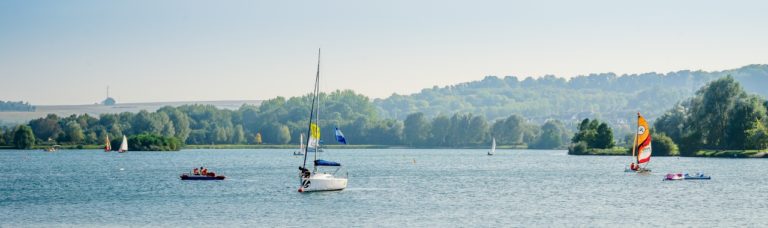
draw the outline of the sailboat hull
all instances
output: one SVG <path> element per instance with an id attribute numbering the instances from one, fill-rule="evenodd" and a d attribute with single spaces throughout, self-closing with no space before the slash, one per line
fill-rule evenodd
<path id="1" fill-rule="evenodd" d="M 330 191 L 337 191 L 345 189 L 347 187 L 348 179 L 344 178 L 336 177 L 330 174 L 318 173 L 320 174 L 314 174 L 308 178 L 302 180 L 303 187 L 299 190 L 302 192 Z"/>

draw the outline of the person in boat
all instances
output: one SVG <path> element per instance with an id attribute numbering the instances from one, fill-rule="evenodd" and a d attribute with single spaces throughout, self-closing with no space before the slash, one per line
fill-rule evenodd
<path id="1" fill-rule="evenodd" d="M 203 168 L 201 172 L 201 173 L 203 176 L 207 176 L 208 172 L 207 168 Z"/>
<path id="2" fill-rule="evenodd" d="M 199 170 L 198 168 L 194 168 L 193 171 L 193 175 L 200 175 Z"/>
<path id="3" fill-rule="evenodd" d="M 307 178 L 310 176 L 310 173 L 308 169 L 301 167 L 299 167 L 299 170 L 301 170 L 302 176 L 302 177 Z"/>

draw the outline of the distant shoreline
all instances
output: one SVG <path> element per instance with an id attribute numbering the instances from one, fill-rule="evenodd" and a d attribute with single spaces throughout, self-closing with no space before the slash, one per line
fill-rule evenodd
<path id="1" fill-rule="evenodd" d="M 280 145 L 276 144 L 260 144 L 256 145 L 250 144 L 216 144 L 212 145 L 206 144 L 201 145 L 186 145 L 182 146 L 182 149 L 298 149 L 298 145 L 284 144 Z M 412 147 L 404 145 L 327 145 L 322 148 L 335 149 L 490 149 L 484 146 L 470 147 Z M 60 145 L 60 149 L 103 149 L 104 145 Z M 505 146 L 500 146 L 496 149 L 529 149 L 523 147 Z M 41 150 L 49 147 L 52 145 L 36 145 L 30 150 Z M 0 146 L 0 150 L 18 150 L 10 146 Z M 566 150 L 564 149 L 543 149 L 546 150 Z"/>
<path id="2" fill-rule="evenodd" d="M 696 152 L 694 156 L 660 155 L 652 155 L 655 157 L 693 157 L 716 158 L 768 158 L 768 151 L 756 150 L 700 150 Z M 569 153 L 569 155 L 580 156 L 631 156 L 631 154 L 624 152 L 627 150 L 621 149 L 590 149 L 584 153 L 578 154 Z"/>
<path id="3" fill-rule="evenodd" d="M 701 150 L 696 152 L 696 156 L 679 156 L 653 155 L 656 157 L 692 157 L 715 158 L 768 158 L 768 150 L 764 151 L 752 150 Z M 184 145 L 181 150 L 210 149 L 224 150 L 235 149 L 297 149 L 296 145 L 284 144 L 286 145 L 266 144 L 255 145 L 247 144 L 221 144 L 219 145 Z M 403 145 L 330 145 L 323 147 L 329 149 L 443 149 L 447 150 L 460 149 L 489 149 L 485 147 L 457 147 L 453 148 L 441 147 L 411 147 Z M 592 151 L 582 154 L 568 154 L 574 156 L 632 156 L 627 153 L 617 153 L 621 150 L 607 149 L 596 151 Z M 65 150 L 99 150 L 103 149 L 103 145 L 62 145 L 58 148 Z M 496 147 L 498 149 L 535 150 L 568 150 L 566 149 L 537 149 L 508 146 Z M 36 145 L 31 151 L 42 150 L 51 146 L 50 145 Z M 19 150 L 10 146 L 0 146 L 0 151 L 5 150 Z M 159 152 L 169 152 L 167 151 L 156 151 Z"/>

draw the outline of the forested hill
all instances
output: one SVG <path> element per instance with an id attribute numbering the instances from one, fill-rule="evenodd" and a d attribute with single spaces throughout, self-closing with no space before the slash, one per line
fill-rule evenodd
<path id="1" fill-rule="evenodd" d="M 514 76 L 503 77 L 488 76 L 481 80 L 443 87 L 432 87 L 410 95 L 393 95 L 385 99 L 374 100 L 382 117 L 404 119 L 409 113 L 421 112 L 430 117 L 442 114 L 448 115 L 458 112 L 484 115 L 490 120 L 507 117 L 511 114 L 519 114 L 539 123 L 547 119 L 571 120 L 578 121 L 586 117 L 598 117 L 617 124 L 632 118 L 634 113 L 639 111 L 652 120 L 679 101 L 692 96 L 696 90 L 708 82 L 727 75 L 731 75 L 742 84 L 747 92 L 759 94 L 764 97 L 768 96 L 768 65 L 749 65 L 736 69 L 711 72 L 685 70 L 663 74 L 657 73 L 632 74 L 619 76 L 612 73 L 593 74 L 574 77 L 569 80 L 550 75 L 534 79 L 529 77 L 521 80 Z"/>

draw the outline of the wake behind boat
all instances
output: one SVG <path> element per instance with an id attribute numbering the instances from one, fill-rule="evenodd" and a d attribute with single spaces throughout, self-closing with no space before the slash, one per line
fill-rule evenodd
<path id="1" fill-rule="evenodd" d="M 318 50 L 318 63 L 315 83 L 314 87 L 312 103 L 310 111 L 306 146 L 304 152 L 304 160 L 303 165 L 299 167 L 300 173 L 300 186 L 297 192 L 331 191 L 342 190 L 347 187 L 348 180 L 348 176 L 346 172 L 341 172 L 343 168 L 340 163 L 317 159 L 318 153 L 314 153 L 313 168 L 311 172 L 307 167 L 308 152 L 313 151 L 319 151 L 320 140 L 319 113 L 319 88 L 320 66 L 320 50 Z M 343 134 L 337 129 L 336 135 L 338 140 L 340 134 L 343 139 Z M 335 168 L 335 171 L 328 171 L 323 169 Z"/>

